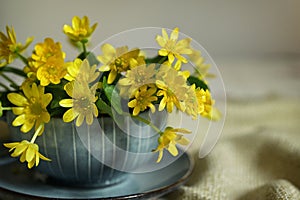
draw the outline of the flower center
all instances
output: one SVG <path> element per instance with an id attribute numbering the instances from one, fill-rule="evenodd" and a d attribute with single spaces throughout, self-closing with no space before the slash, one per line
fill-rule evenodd
<path id="1" fill-rule="evenodd" d="M 31 111 L 30 113 L 38 117 L 39 117 L 43 110 L 42 105 L 38 102 L 37 98 L 33 97 L 31 97 L 30 100 L 31 104 L 30 105 L 30 111 Z"/>
<path id="2" fill-rule="evenodd" d="M 74 103 L 75 103 L 74 107 L 83 112 L 85 112 L 91 109 L 92 105 L 92 104 L 89 98 L 87 97 L 82 97 L 78 99 L 76 99 Z"/>

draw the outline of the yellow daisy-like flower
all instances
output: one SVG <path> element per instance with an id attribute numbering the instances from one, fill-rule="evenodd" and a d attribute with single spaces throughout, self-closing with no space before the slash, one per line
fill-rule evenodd
<path id="1" fill-rule="evenodd" d="M 156 87 L 150 87 L 149 89 L 147 85 L 142 85 L 144 86 L 140 87 L 138 91 L 136 91 L 135 96 L 135 98 L 128 103 L 128 105 L 130 108 L 134 108 L 133 111 L 133 115 L 136 116 L 142 111 L 147 110 L 145 109 L 150 108 L 152 113 L 156 112 L 155 111 L 155 106 L 151 103 L 159 98 L 153 95 L 156 93 L 157 89 Z"/>
<path id="2" fill-rule="evenodd" d="M 198 113 L 202 116 L 215 121 L 219 120 L 221 117 L 221 113 L 218 109 L 213 106 L 215 102 L 211 97 L 210 91 L 209 90 L 205 90 L 198 88 L 196 90 L 196 94 L 198 102 Z"/>
<path id="3" fill-rule="evenodd" d="M 181 55 L 186 54 L 191 54 L 192 52 L 190 45 L 191 40 L 190 38 L 186 38 L 178 41 L 178 37 L 179 29 L 175 28 L 172 32 L 170 36 L 170 39 L 165 29 L 162 29 L 162 37 L 161 35 L 157 35 L 156 40 L 158 44 L 162 47 L 158 52 L 159 55 L 164 56 L 168 56 L 168 59 L 171 64 L 175 59 L 176 58 L 180 61 L 184 63 L 187 63 L 187 59 Z"/>
<path id="4" fill-rule="evenodd" d="M 2 67 L 8 64 L 13 62 L 13 61 L 16 57 L 17 56 L 16 53 L 20 53 L 26 49 L 30 44 L 33 41 L 33 37 L 28 37 L 24 46 L 20 43 L 17 43 L 16 39 L 16 35 L 13 27 L 10 29 L 7 25 L 6 27 L 7 37 L 4 33 L 0 32 L 0 67 Z"/>
<path id="5" fill-rule="evenodd" d="M 103 64 L 98 70 L 104 72 L 109 70 L 109 74 L 107 82 L 109 84 L 113 83 L 119 73 L 124 72 L 125 72 L 131 68 L 131 66 L 136 67 L 138 62 L 142 59 L 139 55 L 140 51 L 139 49 L 136 49 L 129 51 L 127 46 L 121 47 L 115 49 L 112 45 L 108 44 L 104 44 L 101 48 L 101 49 L 104 54 L 97 57 L 99 61 Z M 140 57 L 139 59 L 137 58 Z"/>
<path id="6" fill-rule="evenodd" d="M 159 145 L 158 146 L 154 151 L 155 152 L 159 152 L 159 155 L 157 161 L 158 164 L 161 160 L 163 156 L 163 150 L 165 149 L 171 153 L 171 155 L 176 156 L 178 155 L 178 151 L 176 145 L 177 143 L 183 145 L 187 145 L 189 142 L 190 141 L 181 134 L 177 134 L 179 133 L 177 132 L 187 134 L 192 132 L 186 129 L 180 128 L 178 128 L 166 127 L 164 131 L 161 135 L 158 140 Z"/>
<path id="7" fill-rule="evenodd" d="M 17 157 L 20 156 L 20 160 L 22 163 L 26 161 L 28 164 L 28 168 L 31 169 L 34 165 L 37 166 L 38 166 L 40 159 L 47 161 L 51 161 L 51 160 L 47 158 L 40 153 L 39 154 L 39 149 L 38 145 L 30 142 L 26 140 L 22 140 L 24 141 L 18 142 L 8 143 L 4 144 L 5 147 L 10 148 L 9 152 L 13 151 L 14 152 L 10 155 L 13 157 Z"/>
<path id="8" fill-rule="evenodd" d="M 140 66 L 139 66 L 127 71 L 124 78 L 120 79 L 118 83 L 118 86 L 120 86 L 121 94 L 124 94 L 125 92 L 128 94 L 125 96 L 132 96 L 132 93 L 142 86 L 144 85 L 155 84 L 155 76 L 156 72 L 157 72 L 155 68 L 155 64 L 151 64 L 147 66 L 145 64 Z M 129 88 L 125 87 L 125 88 L 121 86 L 129 86 L 127 87 Z M 122 89 L 125 89 L 126 91 L 122 91 Z"/>
<path id="9" fill-rule="evenodd" d="M 32 53 L 33 66 L 37 69 L 36 72 L 36 76 L 42 86 L 46 86 L 50 84 L 51 83 L 55 84 L 59 84 L 61 79 L 67 74 L 67 72 L 64 61 L 65 55 L 65 54 L 61 49 L 61 45 L 59 42 L 55 43 L 51 38 L 46 38 L 43 43 L 39 43 L 35 46 L 35 50 L 33 54 Z"/>
<path id="10" fill-rule="evenodd" d="M 196 94 L 198 102 L 198 113 L 205 117 L 209 116 L 210 112 L 211 112 L 212 106 L 214 103 L 214 102 L 211 97 L 210 91 L 208 89 L 206 90 L 198 88 L 196 90 Z"/>
<path id="11" fill-rule="evenodd" d="M 183 103 L 187 97 L 186 94 L 188 90 L 185 77 L 181 75 L 175 70 L 167 66 L 161 66 L 161 69 L 159 69 L 163 71 L 158 73 L 160 79 L 162 80 L 156 80 L 156 85 L 159 90 L 157 93 L 157 96 L 163 96 L 162 100 L 160 102 L 159 107 L 159 111 L 163 110 L 166 106 L 168 112 L 172 112 L 174 105 L 180 110 L 184 111 L 185 109 Z"/>
<path id="12" fill-rule="evenodd" d="M 86 58 L 83 62 L 82 60 L 77 58 L 72 62 L 70 62 L 66 63 L 67 72 L 68 72 L 64 77 L 66 80 L 71 81 L 75 80 L 76 79 L 82 81 L 80 82 L 84 81 L 88 83 L 90 83 L 94 81 L 99 77 L 100 73 L 98 72 L 96 72 L 96 65 L 90 66 L 90 65 L 87 59 Z"/>
<path id="13" fill-rule="evenodd" d="M 32 60 L 34 61 L 33 63 L 36 68 L 38 68 L 42 65 L 46 63 L 50 56 L 51 57 L 62 57 L 63 59 L 65 58 L 65 54 L 62 50 L 62 45 L 58 42 L 55 43 L 53 39 L 51 38 L 46 38 L 44 41 L 44 43 L 40 43 L 36 44 L 34 48 L 34 52 L 32 55 Z"/>
<path id="14" fill-rule="evenodd" d="M 206 78 L 211 78 L 215 77 L 214 75 L 209 73 L 208 70 L 209 70 L 211 66 L 210 64 L 206 64 L 204 59 L 201 55 L 201 52 L 193 49 L 192 52 L 193 53 L 189 55 L 189 57 L 191 61 L 195 66 L 195 76 L 202 80 L 204 80 Z"/>
<path id="15" fill-rule="evenodd" d="M 66 122 L 70 122 L 77 118 L 76 122 L 76 126 L 80 126 L 83 122 L 85 118 L 86 119 L 86 123 L 90 126 L 93 122 L 93 117 L 97 117 L 98 115 L 98 110 L 95 104 L 97 98 L 95 94 L 98 84 L 94 84 L 90 89 L 86 82 L 80 82 L 76 80 L 65 85 L 65 90 L 70 97 L 72 97 L 72 99 L 64 99 L 59 102 L 60 106 L 65 107 L 70 107 L 70 109 L 65 112 L 63 116 L 63 121 Z"/>
<path id="16" fill-rule="evenodd" d="M 185 101 L 184 100 L 185 109 L 185 113 L 192 116 L 193 119 L 196 119 L 199 113 L 198 103 L 198 99 L 196 94 L 195 85 L 194 83 L 191 87 L 190 85 L 189 88 L 187 92 L 187 97 Z"/>
<path id="17" fill-rule="evenodd" d="M 89 17 L 85 16 L 81 19 L 77 16 L 74 16 L 72 19 L 72 26 L 66 25 L 64 25 L 63 30 L 64 33 L 72 40 L 76 42 L 86 42 L 83 40 L 87 40 L 91 35 L 93 33 L 97 26 L 97 23 L 90 27 Z"/>
<path id="18" fill-rule="evenodd" d="M 66 75 L 67 71 L 64 65 L 64 61 L 62 58 L 50 57 L 45 64 L 39 67 L 37 71 L 37 79 L 40 80 L 40 85 L 45 86 L 49 85 L 50 83 L 54 84 L 58 84 L 60 83 L 62 78 Z"/>
<path id="19" fill-rule="evenodd" d="M 13 126 L 21 126 L 21 131 L 25 133 L 30 131 L 35 124 L 35 130 L 37 130 L 39 126 L 50 121 L 50 115 L 46 109 L 47 105 L 51 102 L 52 98 L 52 94 L 48 93 L 44 95 L 44 86 L 37 86 L 34 82 L 31 87 L 29 84 L 23 86 L 23 91 L 24 95 L 17 93 L 9 93 L 7 96 L 8 100 L 13 104 L 17 106 L 12 109 L 13 113 L 17 116 L 12 123 Z M 44 128 L 42 128 L 39 134 L 42 133 Z"/>

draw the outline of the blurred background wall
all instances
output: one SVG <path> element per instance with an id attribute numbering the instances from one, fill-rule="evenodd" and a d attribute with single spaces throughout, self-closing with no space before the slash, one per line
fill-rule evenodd
<path id="1" fill-rule="evenodd" d="M 74 15 L 82 16 L 87 15 L 92 23 L 97 22 L 99 23 L 93 38 L 92 47 L 112 35 L 133 28 L 149 26 L 172 28 L 178 26 L 182 32 L 188 35 L 205 47 L 218 65 L 227 86 L 229 96 L 248 94 L 254 95 L 266 92 L 258 89 L 267 88 L 276 91 L 274 76 L 290 73 L 294 75 L 294 79 L 289 77 L 285 80 L 293 87 L 299 88 L 299 77 L 300 71 L 299 67 L 300 47 L 300 0 L 259 0 L 245 1 L 229 0 L 225 1 L 209 0 L 190 0 L 186 1 L 172 0 L 161 1 L 157 0 L 148 1 L 134 0 L 129 1 L 119 0 L 112 1 L 90 0 L 85 1 L 81 0 L 53 0 L 49 1 L 43 0 L 28 0 L 24 1 L 12 0 L 0 0 L 0 30 L 5 31 L 5 25 L 13 25 L 17 34 L 17 39 L 22 42 L 29 36 L 35 36 L 34 43 L 41 42 L 44 38 L 49 36 L 62 43 L 64 51 L 68 54 L 67 58 L 72 58 L 78 53 L 66 44 L 67 40 L 62 31 L 63 24 L 70 24 L 71 20 Z M 271 81 L 265 80 L 266 75 Z M 251 90 L 245 92 L 245 88 Z"/>

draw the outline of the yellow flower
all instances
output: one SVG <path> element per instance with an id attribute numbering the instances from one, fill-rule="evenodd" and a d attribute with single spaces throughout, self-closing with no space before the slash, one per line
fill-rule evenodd
<path id="1" fill-rule="evenodd" d="M 97 26 L 97 23 L 96 23 L 91 27 L 88 25 L 90 24 L 89 20 L 87 16 L 84 16 L 81 20 L 78 16 L 74 16 L 72 20 L 72 27 L 68 25 L 64 25 L 63 30 L 64 33 L 72 40 L 76 42 L 80 41 L 81 42 L 86 42 L 83 40 L 87 40 L 91 35 L 93 33 Z"/>
<path id="2" fill-rule="evenodd" d="M 62 78 L 66 75 L 67 71 L 65 67 L 64 66 L 64 61 L 62 58 L 50 57 L 45 64 L 39 67 L 37 71 L 37 79 L 40 80 L 40 85 L 45 86 L 49 85 L 50 83 L 55 84 L 59 84 Z"/>
<path id="3" fill-rule="evenodd" d="M 188 89 L 186 82 L 186 78 L 175 70 L 167 66 L 161 66 L 160 70 L 162 71 L 158 72 L 158 77 L 162 79 L 160 80 L 156 80 L 156 86 L 158 87 L 159 91 L 157 92 L 157 96 L 163 96 L 163 97 L 160 102 L 159 107 L 159 111 L 163 110 L 166 106 L 168 112 L 172 112 L 174 105 L 180 110 L 184 111 L 184 105 L 182 104 L 185 100 L 187 98 L 186 94 Z"/>
<path id="4" fill-rule="evenodd" d="M 98 115 L 98 110 L 95 104 L 97 98 L 95 94 L 98 84 L 96 82 L 90 89 L 86 82 L 80 82 L 76 80 L 66 84 L 64 89 L 67 93 L 73 99 L 64 99 L 59 102 L 60 106 L 65 107 L 70 107 L 70 109 L 65 112 L 63 116 L 63 121 L 66 122 L 70 122 L 77 118 L 76 122 L 76 126 L 80 126 L 83 122 L 85 118 L 86 119 L 86 123 L 90 126 L 93 122 L 93 117 L 97 117 Z"/>
<path id="5" fill-rule="evenodd" d="M 164 56 L 168 56 L 169 63 L 173 63 L 175 57 L 180 61 L 186 63 L 187 63 L 187 59 L 181 55 L 184 54 L 191 54 L 192 52 L 190 45 L 191 40 L 190 38 L 186 38 L 179 41 L 178 42 L 178 37 L 179 29 L 175 28 L 172 32 L 170 36 L 170 39 L 165 29 L 162 29 L 162 36 L 158 35 L 157 34 L 156 40 L 158 44 L 162 47 L 158 52 L 159 55 Z"/>
<path id="6" fill-rule="evenodd" d="M 20 53 L 26 49 L 33 40 L 33 37 L 27 38 L 26 43 L 24 46 L 20 43 L 17 43 L 16 39 L 16 35 L 14 30 L 12 26 L 11 30 L 7 25 L 6 27 L 7 37 L 4 33 L 0 32 L 0 67 L 2 67 L 8 64 L 13 62 L 17 55 L 17 53 Z"/>
<path id="7" fill-rule="evenodd" d="M 82 81 L 86 81 L 84 82 L 90 83 L 94 81 L 99 77 L 100 73 L 98 72 L 96 72 L 96 65 L 90 66 L 88 61 L 86 58 L 83 62 L 82 60 L 77 58 L 77 59 L 74 60 L 74 62 L 70 62 L 66 63 L 67 73 L 64 78 L 68 80 L 68 81 L 72 81 L 76 79 Z"/>
<path id="8" fill-rule="evenodd" d="M 155 64 L 151 64 L 147 66 L 145 64 L 140 66 L 139 66 L 127 71 L 124 78 L 120 79 L 118 83 L 119 84 L 122 96 L 125 96 L 125 93 L 127 93 L 126 96 L 132 96 L 132 92 L 136 91 L 139 88 L 144 85 L 154 84 L 155 82 L 155 78 L 154 78 L 156 73 L 155 66 Z M 130 88 L 125 87 L 125 88 L 121 86 L 127 86 Z"/>
<path id="9" fill-rule="evenodd" d="M 185 101 L 184 100 L 185 109 L 185 113 L 192 116 L 193 119 L 196 119 L 199 113 L 197 112 L 199 111 L 198 104 L 198 100 L 196 95 L 195 84 L 191 85 L 193 86 L 189 86 L 189 88 L 187 92 L 187 97 Z"/>
<path id="10" fill-rule="evenodd" d="M 36 71 L 36 76 L 42 86 L 46 86 L 50 84 L 51 83 L 55 84 L 59 84 L 61 79 L 65 76 L 67 72 L 64 61 L 65 55 L 65 54 L 61 49 L 61 45 L 59 42 L 55 43 L 54 42 L 51 38 L 46 38 L 43 43 L 38 43 L 35 47 L 35 51 L 32 55 L 33 65 L 37 70 Z"/>
<path id="11" fill-rule="evenodd" d="M 198 113 L 205 117 L 208 117 L 211 112 L 212 106 L 214 103 L 214 102 L 211 97 L 210 91 L 208 89 L 206 90 L 198 88 L 196 90 L 196 94 L 198 102 Z"/>
<path id="12" fill-rule="evenodd" d="M 178 128 L 166 127 L 164 131 L 161 135 L 158 140 L 159 145 L 158 146 L 154 151 L 155 152 L 159 152 L 159 157 L 158 155 L 157 163 L 160 162 L 163 156 L 163 150 L 165 149 L 171 153 L 171 155 L 176 156 L 178 155 L 178 151 L 176 147 L 176 144 L 187 145 L 189 142 L 190 141 L 181 134 L 177 134 L 177 132 L 183 133 L 186 134 L 191 133 L 189 130 L 181 128 Z"/>
<path id="13" fill-rule="evenodd" d="M 46 63 L 49 57 L 62 57 L 64 60 L 65 56 L 65 54 L 66 53 L 62 52 L 62 47 L 60 43 L 58 42 L 55 43 L 52 38 L 46 38 L 44 41 L 44 43 L 39 43 L 35 45 L 34 49 L 34 53 L 32 54 L 32 58 L 34 62 L 34 66 L 37 68 L 38 68 L 45 63 Z"/>
<path id="14" fill-rule="evenodd" d="M 46 109 L 47 105 L 51 102 L 52 98 L 52 94 L 48 93 L 44 95 L 44 86 L 37 86 L 34 82 L 31 87 L 29 84 L 23 86 L 23 91 L 24 95 L 17 93 L 9 93 L 7 96 L 9 101 L 13 104 L 17 106 L 12 108 L 14 115 L 18 115 L 11 124 L 14 126 L 22 126 L 20 130 L 25 133 L 30 131 L 35 124 L 35 130 L 37 130 L 39 126 L 50 121 L 50 115 Z M 39 134 L 41 134 L 44 128 L 42 128 Z"/>
<path id="15" fill-rule="evenodd" d="M 150 87 L 149 89 L 147 85 L 142 85 L 144 86 L 140 87 L 138 91 L 136 91 L 135 96 L 135 98 L 128 103 L 128 105 L 130 108 L 134 108 L 133 111 L 133 115 L 136 116 L 142 111 L 146 110 L 148 107 L 150 108 L 152 113 L 156 112 L 155 111 L 155 107 L 152 103 L 152 102 L 157 100 L 158 98 L 155 96 L 153 96 L 155 93 L 157 89 L 156 87 Z"/>
<path id="16" fill-rule="evenodd" d="M 196 50 L 192 49 L 192 54 L 189 55 L 189 57 L 191 61 L 195 66 L 195 74 L 199 79 L 204 80 L 206 78 L 212 78 L 215 76 L 207 71 L 209 70 L 211 66 L 210 64 L 206 64 L 204 59 L 201 55 L 201 52 Z"/>
<path id="17" fill-rule="evenodd" d="M 38 166 L 40 159 L 47 161 L 51 161 L 51 160 L 47 158 L 40 153 L 39 154 L 39 149 L 38 145 L 30 142 L 26 140 L 22 140 L 24 141 L 18 142 L 8 143 L 4 144 L 5 147 L 10 148 L 9 152 L 13 151 L 14 152 L 10 155 L 13 157 L 17 157 L 20 156 L 20 160 L 22 163 L 26 161 L 27 163 L 28 161 L 28 168 L 31 169 L 34 165 L 37 166 Z"/>
<path id="18" fill-rule="evenodd" d="M 112 45 L 108 44 L 104 44 L 101 48 L 103 55 L 101 55 L 97 57 L 99 61 L 103 64 L 98 70 L 104 72 L 109 70 L 109 74 L 107 82 L 109 84 L 113 83 L 116 78 L 118 74 L 118 73 L 125 72 L 131 68 L 131 66 L 135 68 L 140 61 L 141 58 L 138 59 L 140 50 L 136 49 L 129 51 L 127 46 L 121 47 L 115 49 Z"/>
<path id="19" fill-rule="evenodd" d="M 198 102 L 198 113 L 202 116 L 215 121 L 219 120 L 221 117 L 221 113 L 218 109 L 213 106 L 215 102 L 211 97 L 210 91 L 209 90 L 205 90 L 198 88 L 196 90 L 196 94 Z"/>

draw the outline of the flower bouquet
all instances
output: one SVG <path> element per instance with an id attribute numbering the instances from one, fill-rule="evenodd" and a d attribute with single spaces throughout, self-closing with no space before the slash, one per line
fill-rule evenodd
<path id="1" fill-rule="evenodd" d="M 53 120 L 59 118 L 65 123 L 75 123 L 76 127 L 84 126 L 89 127 L 98 118 L 102 116 L 109 116 L 111 120 L 117 120 L 117 116 L 127 116 L 146 125 L 155 131 L 157 144 L 152 151 L 158 153 L 157 162 L 161 162 L 165 149 L 173 156 L 178 156 L 177 144 L 186 145 L 190 142 L 184 135 L 192 132 L 182 127 L 158 127 L 148 118 L 143 117 L 144 112 L 159 113 L 164 111 L 168 113 L 179 112 L 189 115 L 192 119 L 196 119 L 200 116 L 213 120 L 220 118 L 220 112 L 216 109 L 206 79 L 212 75 L 208 72 L 210 65 L 206 63 L 199 50 L 192 49 L 190 37 L 179 40 L 179 29 L 175 28 L 169 35 L 166 30 L 162 28 L 162 34 L 153 38 L 161 48 L 157 51 L 157 55 L 149 57 L 143 50 L 138 48 L 130 49 L 126 46 L 115 47 L 107 42 L 101 46 L 102 54 L 97 55 L 87 50 L 87 45 L 93 32 L 95 31 L 97 24 L 90 26 L 88 17 L 85 16 L 81 19 L 76 16 L 72 19 L 72 25 L 64 25 L 63 30 L 72 44 L 82 52 L 72 61 L 65 61 L 66 54 L 62 49 L 62 45 L 51 38 L 47 38 L 42 42 L 36 44 L 30 56 L 26 57 L 22 54 L 34 39 L 30 36 L 24 45 L 18 42 L 13 28 L 6 27 L 7 34 L 0 32 L 0 75 L 4 81 L 0 85 L 2 89 L 0 95 L 0 114 L 6 114 L 11 110 L 13 114 L 12 126 L 19 127 L 21 132 L 30 135 L 30 139 L 4 144 L 9 149 L 12 157 L 19 157 L 21 162 L 27 162 L 28 169 L 39 165 L 41 159 L 50 163 L 52 158 L 41 152 L 36 140 L 47 135 L 45 126 Z M 23 82 L 19 84 L 9 77 L 7 73 L 12 73 L 23 78 Z M 194 65 L 193 72 L 183 70 L 183 66 L 189 62 L 190 59 Z M 22 60 L 24 66 L 22 70 L 16 67 L 11 66 L 16 59 Z"/>

